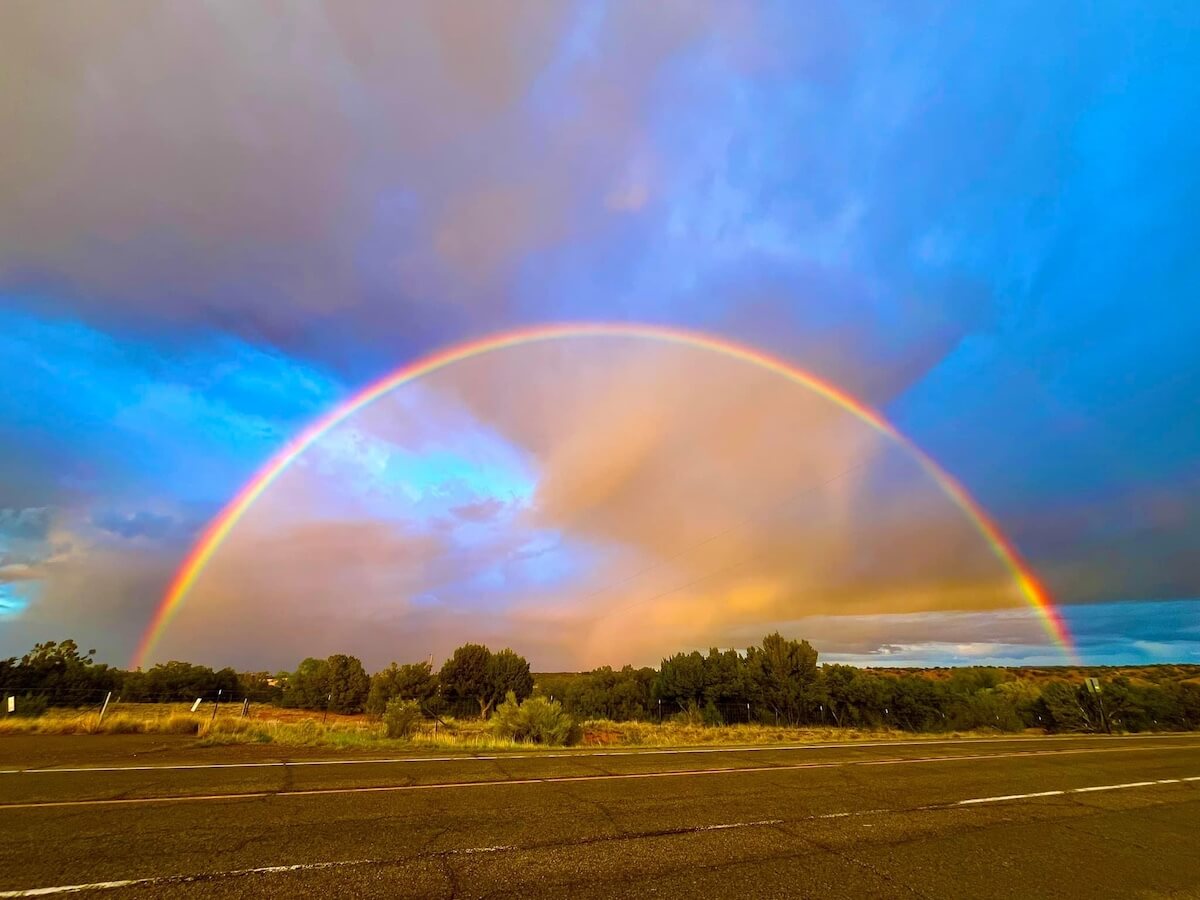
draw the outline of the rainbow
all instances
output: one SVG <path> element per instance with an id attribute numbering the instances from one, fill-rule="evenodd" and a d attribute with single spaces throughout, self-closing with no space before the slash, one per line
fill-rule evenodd
<path id="1" fill-rule="evenodd" d="M 141 667 L 209 561 L 248 509 L 299 456 L 338 424 L 392 390 L 458 362 L 508 348 L 555 340 L 603 337 L 641 338 L 711 351 L 767 369 L 828 399 L 904 447 L 965 515 L 984 538 L 997 558 L 1012 572 L 1022 595 L 1037 613 L 1049 637 L 1076 663 L 1077 657 L 1067 628 L 1044 586 L 989 515 L 952 476 L 875 411 L 847 393 L 772 355 L 707 334 L 657 325 L 625 323 L 566 323 L 543 325 L 501 333 L 453 346 L 415 361 L 370 384 L 309 425 L 271 457 L 211 521 L 180 566 L 139 642 L 130 666 Z"/>

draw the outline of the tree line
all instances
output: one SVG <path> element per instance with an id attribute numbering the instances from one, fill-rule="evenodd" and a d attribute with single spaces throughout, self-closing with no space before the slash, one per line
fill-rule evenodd
<path id="1" fill-rule="evenodd" d="M 747 722 L 788 726 L 889 727 L 916 732 L 948 731 L 987 728 L 1013 732 L 1031 728 L 1057 732 L 1185 730 L 1200 729 L 1200 666 L 1160 667 L 1177 669 L 1182 677 L 1155 681 L 1110 670 L 1099 681 L 1099 694 L 1088 690 L 1078 669 L 1034 677 L 1009 669 L 988 667 L 883 671 L 840 664 L 818 665 L 818 653 L 807 641 L 786 639 L 775 633 L 743 652 L 713 648 L 706 652 L 679 653 L 662 660 L 659 669 L 601 668 L 586 673 L 539 676 L 538 689 L 561 701 L 565 709 L 578 719 L 649 720 L 672 719 L 711 725 Z"/>
<path id="2" fill-rule="evenodd" d="M 111 691 L 127 702 L 168 702 L 220 696 L 317 711 L 382 715 L 392 699 L 413 701 L 425 716 L 489 717 L 510 692 L 519 701 L 536 694 L 558 701 L 575 720 L 681 721 L 699 725 L 750 723 L 785 726 L 889 727 L 917 732 L 990 728 L 1009 732 L 1029 728 L 1066 732 L 1185 730 L 1200 728 L 1200 667 L 1173 667 L 1177 677 L 1158 677 L 1148 669 L 1102 670 L 1099 694 L 1084 687 L 1081 670 L 1041 673 L 982 667 L 933 670 L 876 670 L 838 664 L 819 665 L 818 652 L 807 641 L 788 639 L 776 633 L 743 651 L 716 649 L 678 653 L 662 660 L 659 668 L 603 667 L 588 672 L 534 675 L 526 658 L 508 648 L 496 652 L 474 642 L 458 647 L 436 672 L 430 662 L 394 663 L 371 675 L 357 658 L 343 654 L 303 660 L 293 672 L 245 673 L 173 661 L 141 671 L 126 671 L 95 662 L 93 650 L 82 654 L 75 641 L 45 642 L 19 659 L 0 660 L 0 693 L 31 697 L 34 706 L 85 706 Z"/>

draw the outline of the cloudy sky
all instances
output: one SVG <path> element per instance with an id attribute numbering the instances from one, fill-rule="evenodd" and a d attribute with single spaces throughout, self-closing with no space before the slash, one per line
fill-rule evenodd
<path id="1" fill-rule="evenodd" d="M 686 327 L 776 355 L 870 404 L 964 485 L 1047 585 L 1087 663 L 1200 661 L 1200 31 L 1195 3 L 807 4 L 524 2 L 481 4 L 93 2 L 82 6 L 15 0 L 0 7 L 0 656 L 70 635 L 112 662 L 127 662 L 172 577 L 205 526 L 271 456 L 315 419 L 387 373 L 449 345 L 539 323 L 604 320 Z M 356 652 L 371 666 L 444 654 L 467 639 L 515 647 L 542 670 L 654 661 L 680 648 L 747 645 L 773 629 L 812 639 L 826 658 L 871 664 L 1065 661 L 978 530 L 904 449 L 837 405 L 767 370 L 709 351 L 630 336 L 567 339 L 485 353 L 394 391 L 332 429 L 276 481 L 221 545 L 150 656 L 267 669 L 334 652 Z"/>

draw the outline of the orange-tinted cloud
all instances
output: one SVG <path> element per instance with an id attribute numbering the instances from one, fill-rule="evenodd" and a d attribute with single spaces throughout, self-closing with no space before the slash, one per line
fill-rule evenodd
<path id="1" fill-rule="evenodd" d="M 861 616 L 1019 607 L 1023 603 L 1013 580 L 963 514 L 901 449 L 849 412 L 773 373 L 705 351 L 631 339 L 591 339 L 514 348 L 467 360 L 385 398 L 336 430 L 282 477 L 234 530 L 196 586 L 163 645 L 214 638 L 232 617 L 243 623 L 236 640 L 331 646 L 339 641 L 374 660 L 448 653 L 457 642 L 477 638 L 527 649 L 541 666 L 554 668 L 651 660 L 676 648 L 738 643 L 745 632 L 816 616 Z M 469 467 L 414 486 L 396 465 L 419 465 L 449 452 Z M 527 495 L 504 486 L 507 467 L 528 464 L 534 481 Z"/>

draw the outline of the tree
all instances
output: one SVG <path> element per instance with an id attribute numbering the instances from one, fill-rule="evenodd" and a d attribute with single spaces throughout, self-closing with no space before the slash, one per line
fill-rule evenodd
<path id="1" fill-rule="evenodd" d="M 704 659 L 703 665 L 704 677 L 704 698 L 710 704 L 746 703 L 746 665 L 744 657 L 735 650 L 731 649 L 721 651 L 716 648 L 710 648 L 708 655 Z"/>
<path id="2" fill-rule="evenodd" d="M 654 669 L 647 667 L 639 669 L 628 665 L 616 671 L 607 666 L 583 673 L 539 676 L 536 689 L 539 694 L 561 701 L 564 708 L 577 719 L 608 719 L 619 721 L 647 718 L 651 707 L 651 693 L 658 674 Z"/>
<path id="3" fill-rule="evenodd" d="M 836 724 L 840 726 L 853 724 L 856 720 L 857 707 L 854 701 L 853 685 L 860 672 L 856 667 L 840 664 L 822 666 L 822 675 L 826 688 L 830 712 Z"/>
<path id="4" fill-rule="evenodd" d="M 510 693 L 514 694 L 519 702 L 530 696 L 533 689 L 533 681 L 528 660 L 507 647 L 491 656 L 488 662 L 487 670 L 488 708 L 502 701 Z M 483 709 L 483 715 L 487 715 L 488 709 Z"/>
<path id="5" fill-rule="evenodd" d="M 282 692 L 282 682 L 277 676 L 273 676 L 267 672 L 237 673 L 237 694 L 257 702 L 265 702 L 274 703 L 280 700 Z"/>
<path id="6" fill-rule="evenodd" d="M 485 716 L 490 706 L 491 692 L 489 688 L 489 666 L 492 654 L 488 648 L 480 644 L 468 643 L 456 649 L 449 660 L 443 665 L 439 674 L 439 681 L 446 695 L 452 699 L 465 700 L 476 700 L 479 704 L 481 716 Z"/>
<path id="7" fill-rule="evenodd" d="M 532 694 L 533 680 L 527 660 L 510 649 L 505 649 L 493 654 L 487 647 L 479 644 L 466 644 L 456 649 L 439 674 L 439 680 L 445 692 L 453 699 L 472 699 L 478 703 L 481 717 L 487 718 L 495 704 L 501 701 L 510 690 L 520 699 Z"/>
<path id="8" fill-rule="evenodd" d="M 679 653 L 662 660 L 659 675 L 655 685 L 655 697 L 676 706 L 681 710 L 699 706 L 704 696 L 706 678 L 704 657 L 698 650 L 690 653 Z"/>
<path id="9" fill-rule="evenodd" d="M 327 661 L 314 658 L 306 658 L 300 663 L 295 672 L 291 673 L 286 680 L 282 698 L 282 706 L 306 709 L 324 709 L 328 701 L 329 689 L 329 670 Z"/>
<path id="10" fill-rule="evenodd" d="M 335 712 L 353 714 L 362 712 L 370 690 L 370 681 L 359 658 L 342 654 L 334 654 L 327 659 L 329 709 Z"/>
<path id="11" fill-rule="evenodd" d="M 1061 681 L 1053 681 L 1042 688 L 1041 699 L 1048 728 L 1053 731 L 1096 731 L 1099 726 L 1099 719 L 1097 715 L 1094 722 L 1086 704 L 1084 688 Z"/>
<path id="12" fill-rule="evenodd" d="M 12 658 L 0 664 L 0 670 L 3 674 L 3 687 L 10 690 L 35 691 L 49 705 L 88 705 L 102 698 L 105 692 L 114 688 L 119 681 L 121 672 L 106 665 L 98 665 L 93 662 L 94 650 L 82 655 L 75 641 L 69 639 L 61 642 L 49 641 L 38 644 L 18 661 Z"/>
<path id="13" fill-rule="evenodd" d="M 776 632 L 765 637 L 761 648 L 752 647 L 747 650 L 747 670 L 753 695 L 751 699 L 770 709 L 780 718 L 792 724 L 811 718 L 811 711 L 823 698 L 820 688 L 817 664 L 818 652 L 806 641 L 787 640 Z"/>
<path id="14" fill-rule="evenodd" d="M 433 697 L 437 689 L 437 680 L 432 671 L 430 664 L 426 662 L 397 665 L 394 661 L 385 669 L 372 676 L 370 690 L 366 705 L 367 711 L 378 715 L 384 712 L 390 700 L 397 698 L 425 704 Z"/>

